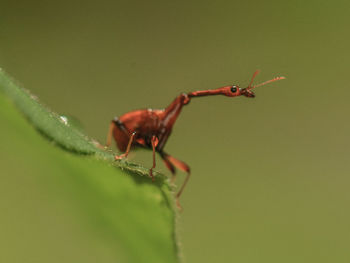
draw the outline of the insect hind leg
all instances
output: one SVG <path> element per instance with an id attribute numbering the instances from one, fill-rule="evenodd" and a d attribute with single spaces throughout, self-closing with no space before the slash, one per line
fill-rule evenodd
<path id="1" fill-rule="evenodd" d="M 115 156 L 115 160 L 119 160 L 123 159 L 127 157 L 130 151 L 132 143 L 133 143 L 135 135 L 136 135 L 136 132 L 133 132 L 130 137 L 126 150 L 124 154 L 118 155 Z"/>

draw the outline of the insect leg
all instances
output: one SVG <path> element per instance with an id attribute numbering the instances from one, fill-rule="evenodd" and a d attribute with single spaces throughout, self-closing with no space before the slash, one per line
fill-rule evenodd
<path id="1" fill-rule="evenodd" d="M 179 202 L 179 199 L 190 177 L 190 167 L 185 163 L 177 159 L 170 155 L 163 152 L 162 154 L 162 158 L 168 162 L 169 162 L 174 166 L 183 171 L 187 173 L 187 175 L 179 191 L 176 195 L 176 201 L 177 205 L 181 210 L 181 206 Z M 174 176 L 173 177 L 174 179 Z"/>
<path id="2" fill-rule="evenodd" d="M 154 135 L 153 134 L 151 141 L 153 153 L 153 165 L 151 169 L 150 170 L 150 176 L 152 179 L 152 181 L 154 181 L 153 170 L 155 168 L 156 164 L 156 159 L 155 152 L 156 146 L 157 146 L 159 141 L 157 137 Z"/>
<path id="3" fill-rule="evenodd" d="M 174 183 L 176 178 L 176 171 L 175 166 L 167 159 L 167 155 L 168 157 L 169 155 L 163 152 L 160 152 L 160 154 L 166 166 L 170 171 L 172 173 L 171 182 L 172 183 Z"/>
<path id="4" fill-rule="evenodd" d="M 106 147 L 109 147 L 111 144 L 112 137 L 114 128 L 115 126 L 115 124 L 112 120 L 109 127 L 109 129 L 107 137 Z"/>
<path id="5" fill-rule="evenodd" d="M 119 160 L 127 157 L 130 151 L 131 146 L 133 142 L 134 138 L 136 134 L 136 132 L 133 132 L 130 137 L 127 147 L 127 148 L 124 154 L 118 155 L 115 156 L 115 160 Z"/>

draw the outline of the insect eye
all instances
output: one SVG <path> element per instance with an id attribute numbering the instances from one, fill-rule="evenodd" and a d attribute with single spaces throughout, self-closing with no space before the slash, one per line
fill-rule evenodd
<path id="1" fill-rule="evenodd" d="M 232 93 L 235 93 L 237 90 L 236 86 L 232 86 L 230 90 L 231 90 Z"/>

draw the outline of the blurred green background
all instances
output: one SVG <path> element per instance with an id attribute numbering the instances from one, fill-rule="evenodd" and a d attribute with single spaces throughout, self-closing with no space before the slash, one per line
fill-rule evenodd
<path id="1" fill-rule="evenodd" d="M 109 122 L 113 117 L 138 108 L 161 108 L 167 106 L 175 96 L 182 92 L 213 88 L 231 84 L 247 85 L 254 70 L 262 69 L 256 83 L 281 75 L 286 76 L 286 80 L 256 89 L 256 99 L 211 97 L 193 100 L 183 111 L 166 146 L 167 152 L 187 162 L 192 168 L 193 175 L 182 197 L 183 212 L 179 221 L 179 233 L 186 262 L 350 262 L 349 161 L 349 98 L 348 75 L 350 56 L 349 1 L 72 1 L 16 1 L 2 0 L 0 22 L 0 66 L 22 83 L 54 111 L 74 116 L 79 119 L 90 136 L 104 143 Z M 151 166 L 151 154 L 145 150 L 132 155 L 133 160 Z M 158 170 L 169 174 L 158 158 Z M 178 183 L 185 176 L 179 172 Z"/>

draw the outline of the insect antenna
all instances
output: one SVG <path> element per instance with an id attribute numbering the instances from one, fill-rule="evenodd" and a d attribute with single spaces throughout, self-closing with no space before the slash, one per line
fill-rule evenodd
<path id="1" fill-rule="evenodd" d="M 267 84 L 273 82 L 284 79 L 286 78 L 282 76 L 276 77 L 272 79 L 256 85 L 252 86 L 251 85 L 254 78 L 257 74 L 258 71 L 257 70 L 254 74 L 251 82 L 247 89 L 250 90 L 254 88 L 262 86 Z"/>
<path id="2" fill-rule="evenodd" d="M 250 83 L 247 89 L 255 88 L 254 87 L 253 85 L 253 87 L 251 86 L 255 78 L 260 72 L 260 70 L 256 70 L 253 75 Z"/>

